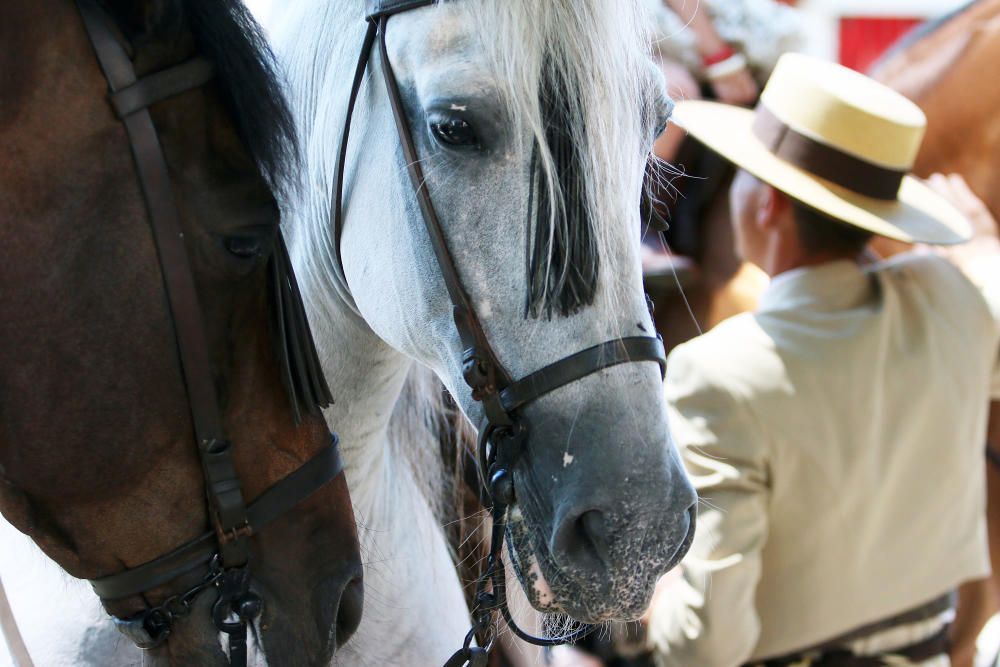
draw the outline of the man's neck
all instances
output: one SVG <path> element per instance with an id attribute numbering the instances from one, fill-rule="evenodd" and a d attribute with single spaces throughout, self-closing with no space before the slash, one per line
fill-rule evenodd
<path id="1" fill-rule="evenodd" d="M 821 252 L 822 253 L 786 255 L 779 253 L 774 253 L 765 259 L 761 267 L 771 278 L 796 269 L 808 268 L 843 260 L 858 261 L 857 257 L 837 253 Z"/>

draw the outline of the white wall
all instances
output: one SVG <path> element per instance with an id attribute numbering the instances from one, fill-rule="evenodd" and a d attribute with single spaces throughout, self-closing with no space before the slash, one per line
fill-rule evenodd
<path id="1" fill-rule="evenodd" d="M 258 22 L 264 23 L 271 8 L 273 0 L 244 0 L 244 2 L 258 20 Z M 282 0 L 287 1 L 291 0 Z"/>

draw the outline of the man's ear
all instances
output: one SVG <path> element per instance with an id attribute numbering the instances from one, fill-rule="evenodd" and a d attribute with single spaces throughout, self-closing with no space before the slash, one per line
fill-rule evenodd
<path id="1" fill-rule="evenodd" d="M 779 225 L 790 205 L 788 197 L 770 185 L 762 183 L 756 210 L 755 224 L 762 231 L 771 231 Z"/>

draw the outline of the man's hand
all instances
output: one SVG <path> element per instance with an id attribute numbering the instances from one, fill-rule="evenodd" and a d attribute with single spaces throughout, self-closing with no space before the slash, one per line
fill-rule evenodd
<path id="1" fill-rule="evenodd" d="M 725 77 L 712 81 L 711 86 L 718 100 L 728 104 L 745 106 L 755 102 L 759 94 L 759 88 L 748 68 L 743 68 Z"/>
<path id="2" fill-rule="evenodd" d="M 649 620 L 659 600 L 670 595 L 676 594 L 676 587 L 682 579 L 681 566 L 679 566 L 661 576 L 657 582 L 651 602 L 645 613 L 643 615 L 640 620 L 643 626 L 648 626 Z"/>
<path id="3" fill-rule="evenodd" d="M 969 220 L 973 228 L 973 242 L 985 242 L 994 244 L 998 243 L 998 230 L 997 223 L 987 207 L 972 191 L 962 176 L 958 174 L 934 174 L 926 182 L 930 188 L 949 201 Z"/>

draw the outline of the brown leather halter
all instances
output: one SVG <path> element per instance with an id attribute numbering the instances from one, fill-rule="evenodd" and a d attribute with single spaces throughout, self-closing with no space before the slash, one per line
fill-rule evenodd
<path id="1" fill-rule="evenodd" d="M 206 571 L 201 583 L 129 619 L 115 619 L 119 629 L 143 649 L 161 645 L 169 637 L 176 619 L 187 615 L 196 596 L 213 587 L 219 592 L 211 614 L 216 628 L 229 636 L 229 665 L 246 665 L 246 627 L 261 613 L 262 601 L 249 587 L 250 537 L 276 518 L 290 510 L 342 472 L 336 435 L 319 454 L 271 487 L 247 506 L 225 432 L 212 373 L 203 317 L 166 162 L 148 109 L 151 105 L 208 83 L 214 75 L 212 63 L 200 57 L 138 79 L 127 51 L 114 32 L 114 20 L 93 0 L 76 0 L 85 28 L 110 89 L 109 101 L 117 117 L 124 123 L 147 209 L 163 277 L 205 483 L 212 529 L 161 557 L 134 568 L 91 581 L 94 591 L 104 601 L 140 595 L 199 569 Z M 297 421 L 300 407 L 315 414 L 332 401 L 322 373 L 281 233 L 277 231 L 276 248 L 269 261 L 272 281 L 270 298 L 279 363 Z"/>
<path id="2" fill-rule="evenodd" d="M 436 257 L 452 303 L 455 325 L 463 347 L 463 374 L 475 401 L 483 403 L 484 421 L 480 428 L 478 469 L 491 505 L 493 527 L 487 568 L 479 580 L 473 613 L 474 623 L 461 649 L 450 658 L 445 667 L 484 666 L 496 635 L 492 620 L 494 611 L 499 610 L 509 628 L 522 640 L 545 647 L 576 641 L 592 631 L 593 626 L 585 626 L 560 638 L 536 638 L 517 627 L 507 608 L 502 550 L 508 507 L 515 502 L 512 469 L 520 455 L 527 435 L 527 426 L 519 417 L 519 409 L 548 393 L 611 366 L 631 362 L 653 361 L 665 372 L 666 358 L 660 337 L 628 337 L 605 342 L 562 359 L 519 380 L 513 380 L 494 351 L 460 277 L 430 195 L 387 50 L 385 29 L 391 16 L 434 4 L 437 0 L 368 0 L 366 16 L 368 27 L 356 69 L 338 157 L 333 203 L 334 237 L 338 264 L 341 264 L 340 240 L 343 229 L 343 190 L 349 135 L 355 105 L 377 39 L 383 76 L 408 171 Z M 471 645 L 478 633 L 484 644 L 482 648 Z M 336 268 L 344 276 L 342 264 Z"/>

